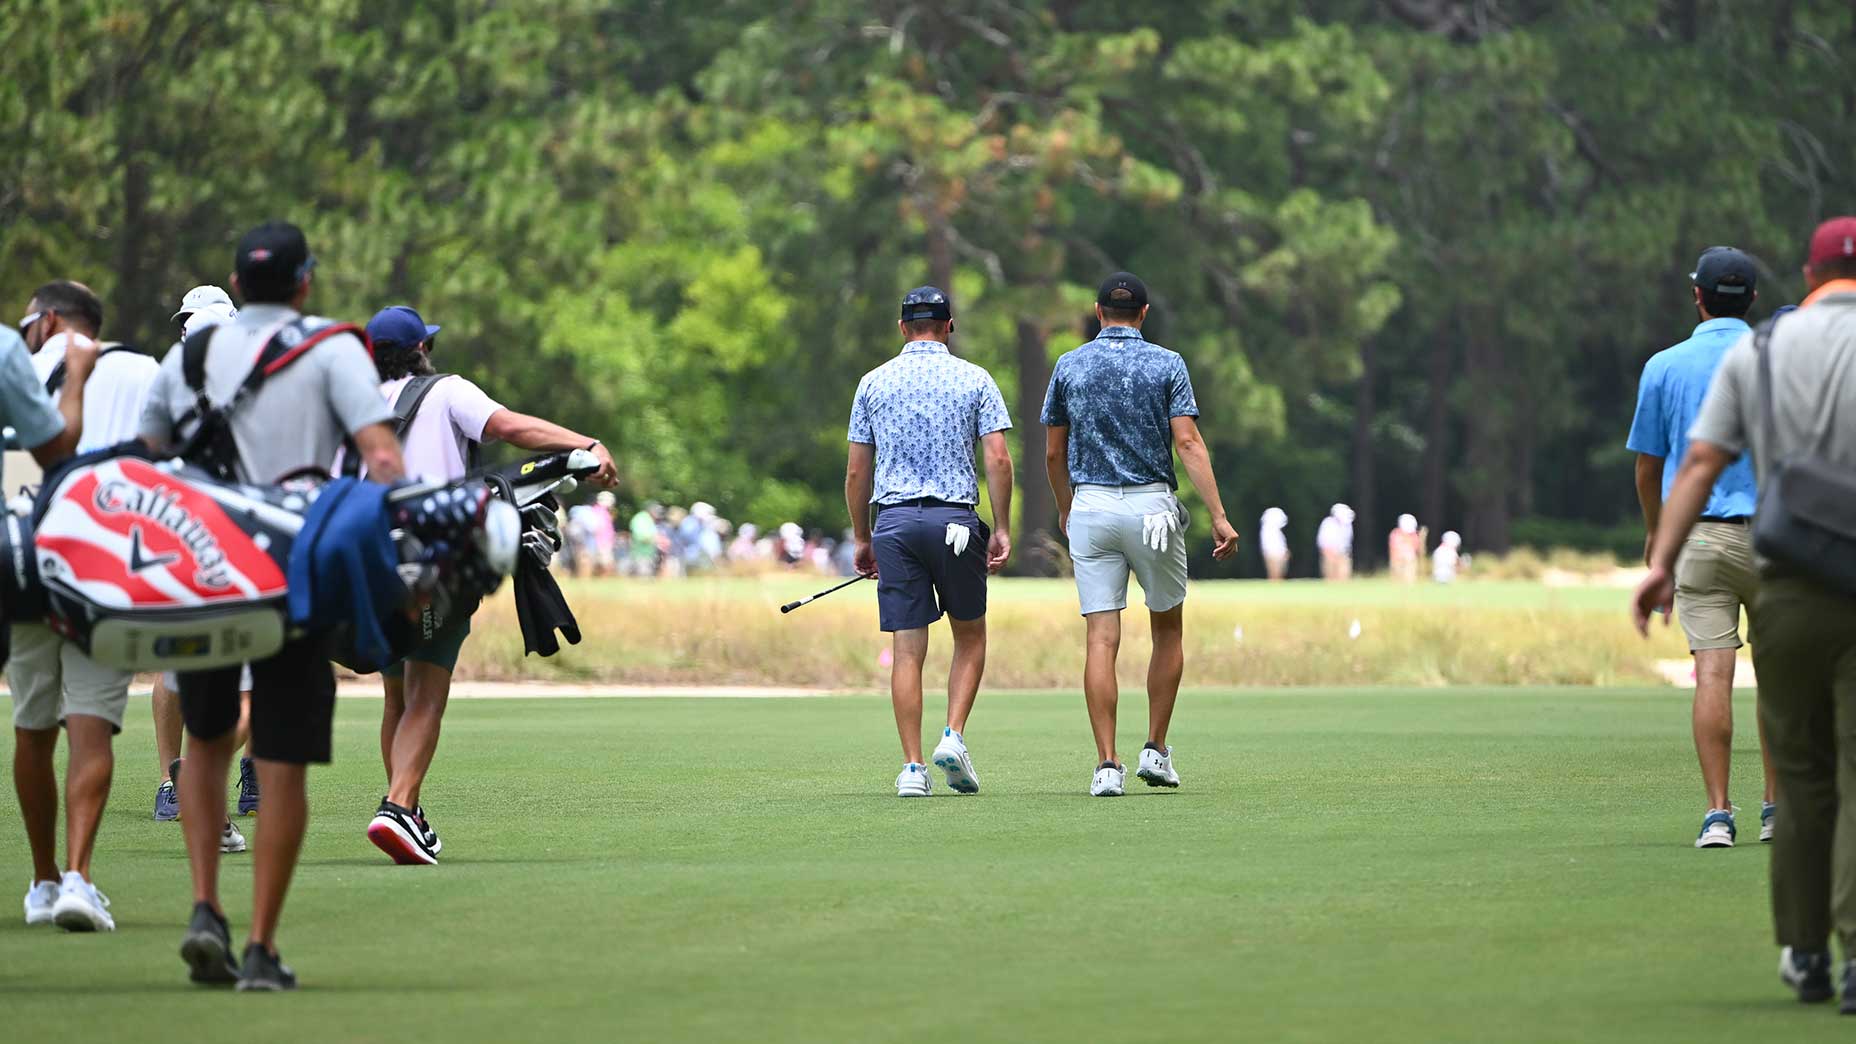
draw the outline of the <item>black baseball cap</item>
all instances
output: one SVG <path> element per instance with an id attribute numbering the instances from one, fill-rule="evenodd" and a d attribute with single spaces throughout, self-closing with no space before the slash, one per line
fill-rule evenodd
<path id="1" fill-rule="evenodd" d="M 936 287 L 926 285 L 910 290 L 901 300 L 900 319 L 905 322 L 928 320 L 948 321 L 952 318 L 951 301 L 945 292 Z"/>
<path id="2" fill-rule="evenodd" d="M 1148 291 L 1143 282 L 1133 274 L 1126 272 L 1116 272 L 1104 281 L 1098 291 L 1097 302 L 1102 307 L 1123 310 L 1137 310 L 1149 304 Z"/>
<path id="3" fill-rule="evenodd" d="M 315 263 L 302 230 L 287 222 L 273 221 L 257 226 L 246 233 L 238 243 L 235 256 L 234 270 L 243 285 L 250 287 L 284 288 L 296 285 L 313 270 Z"/>
<path id="4" fill-rule="evenodd" d="M 1757 276 L 1755 264 L 1748 255 L 1732 247 L 1716 246 L 1707 249 L 1701 254 L 1691 275 L 1694 285 L 1711 293 L 1734 295 L 1750 293 L 1755 289 Z"/>

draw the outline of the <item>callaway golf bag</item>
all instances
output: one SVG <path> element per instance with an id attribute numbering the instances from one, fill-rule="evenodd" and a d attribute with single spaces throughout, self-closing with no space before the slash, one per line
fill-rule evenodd
<path id="1" fill-rule="evenodd" d="M 179 460 L 153 460 L 127 447 L 79 457 L 47 476 L 28 517 L 9 513 L 0 527 L 0 606 L 7 620 L 42 618 L 100 663 L 132 670 L 199 670 L 264 659 L 294 636 L 324 635 L 332 658 L 363 672 L 381 668 L 418 644 L 420 618 L 489 594 L 544 537 L 524 533 L 524 508 L 597 467 L 590 453 L 549 454 L 504 471 L 449 484 L 411 483 L 391 488 L 307 471 L 268 488 L 224 481 Z"/>

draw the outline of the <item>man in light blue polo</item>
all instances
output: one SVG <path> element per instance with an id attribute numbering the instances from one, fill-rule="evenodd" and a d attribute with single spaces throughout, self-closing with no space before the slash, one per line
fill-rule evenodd
<path id="1" fill-rule="evenodd" d="M 1150 786 L 1176 788 L 1180 783 L 1166 738 L 1183 671 L 1183 611 L 1187 582 L 1184 511 L 1176 497 L 1175 450 L 1210 514 L 1216 559 L 1235 554 L 1239 537 L 1224 511 L 1207 449 L 1196 423 L 1199 411 L 1183 357 L 1145 339 L 1140 330 L 1148 315 L 1148 291 L 1139 278 L 1124 272 L 1111 275 L 1098 292 L 1099 337 L 1061 356 L 1054 369 L 1041 417 L 1047 428 L 1047 473 L 1069 543 L 1086 633 L 1085 696 L 1099 761 L 1090 787 L 1091 796 L 1122 796 L 1126 774 L 1116 754 L 1117 660 L 1130 572 L 1141 582 L 1150 615 L 1153 649 L 1148 672 L 1149 730 L 1136 775 Z"/>
<path id="2" fill-rule="evenodd" d="M 930 624 L 948 615 L 954 642 L 946 726 L 932 758 L 956 793 L 977 793 L 980 784 L 962 735 L 985 667 L 987 579 L 1008 561 L 1013 468 L 1004 433 L 1012 425 L 997 385 L 983 368 L 953 357 L 946 346 L 953 327 L 951 303 L 943 291 L 927 285 L 908 292 L 902 303 L 899 327 L 907 342 L 898 356 L 864 376 L 857 389 L 849 424 L 846 502 L 852 520 L 857 572 L 877 576 L 880 627 L 893 635 L 892 703 L 906 763 L 896 781 L 898 797 L 928 797 L 932 788 L 921 753 L 922 677 Z M 979 495 L 974 460 L 975 443 L 983 450 L 994 528 L 989 532 L 974 511 Z"/>
<path id="3" fill-rule="evenodd" d="M 1733 847 L 1737 832 L 1729 789 L 1733 727 L 1732 694 L 1743 606 L 1751 606 L 1758 584 L 1749 524 L 1755 508 L 1755 479 L 1751 460 L 1743 455 L 1718 478 L 1700 520 L 1681 549 L 1676 569 L 1675 608 L 1694 657 L 1696 684 L 1692 713 L 1694 737 L 1708 803 L 1696 848 Z M 1654 355 L 1645 367 L 1627 447 L 1637 454 L 1635 483 L 1646 526 L 1645 562 L 1649 561 L 1664 501 L 1680 468 L 1692 426 L 1724 354 L 1751 329 L 1744 319 L 1756 298 L 1756 266 L 1746 254 L 1729 247 L 1711 247 L 1700 256 L 1692 276 L 1694 304 L 1701 321 L 1689 339 Z M 1760 841 L 1770 841 L 1774 830 L 1773 771 L 1766 758 Z"/>

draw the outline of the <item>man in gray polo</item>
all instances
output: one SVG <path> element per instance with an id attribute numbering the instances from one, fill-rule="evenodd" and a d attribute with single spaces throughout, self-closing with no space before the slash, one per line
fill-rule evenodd
<path id="1" fill-rule="evenodd" d="M 1099 760 L 1090 789 L 1091 796 L 1122 796 L 1126 774 L 1116 752 L 1117 661 L 1130 572 L 1141 582 L 1151 619 L 1153 650 L 1148 673 L 1150 727 L 1136 774 L 1151 786 L 1175 788 L 1180 784 L 1166 739 L 1183 671 L 1183 605 L 1187 588 L 1186 516 L 1175 494 L 1174 449 L 1211 515 L 1215 558 L 1224 559 L 1235 553 L 1239 537 L 1224 511 L 1207 449 L 1195 423 L 1199 413 L 1184 358 L 1142 337 L 1149 306 L 1146 285 L 1130 273 L 1110 275 L 1098 291 L 1097 312 L 1102 328 L 1097 338 L 1062 356 L 1054 369 L 1041 417 L 1047 428 L 1047 472 L 1069 544 L 1086 632 L 1085 695 Z"/>
<path id="2" fill-rule="evenodd" d="M 233 287 L 246 303 L 232 322 L 208 330 L 203 390 L 189 389 L 183 368 L 184 344 L 167 354 L 140 425 L 143 440 L 159 451 L 170 451 L 197 430 L 196 405 L 202 394 L 217 408 L 230 405 L 265 345 L 288 327 L 306 348 L 234 409 L 229 419 L 241 481 L 265 484 L 307 467 L 326 472 L 346 436 L 352 439 L 373 478 L 390 483 L 405 473 L 390 409 L 380 396 L 373 363 L 361 338 L 341 331 L 311 342 L 330 323 L 300 313 L 310 293 L 314 259 L 299 228 L 274 221 L 247 232 L 237 246 Z M 237 747 L 241 702 L 240 667 L 179 673 L 180 698 L 190 761 L 179 786 L 183 829 L 190 859 L 195 906 L 181 952 L 195 982 L 261 990 L 293 989 L 296 977 L 278 956 L 274 935 L 307 826 L 307 765 L 330 761 L 335 691 L 332 669 L 319 642 L 299 638 L 265 661 L 251 663 L 250 746 L 264 800 L 264 822 L 254 845 L 252 923 L 242 962 L 235 962 L 217 888 L 227 771 Z"/>
<path id="3" fill-rule="evenodd" d="M 1783 980 L 1806 1003 L 1833 997 L 1829 940 L 1835 930 L 1846 958 L 1842 1012 L 1856 1015 L 1856 781 L 1856 597 L 1856 585 L 1841 585 L 1827 568 L 1823 548 L 1762 547 L 1761 552 L 1788 560 L 1760 560 L 1760 581 L 1751 609 L 1755 665 L 1760 683 L 1759 714 L 1786 809 L 1776 823 L 1770 890 Z M 1808 460 L 1847 483 L 1856 479 L 1856 217 L 1841 217 L 1821 224 L 1812 239 L 1804 274 L 1811 291 L 1798 311 L 1776 318 L 1758 334 L 1743 337 L 1723 358 L 1692 430 L 1688 451 L 1663 510 L 1652 548 L 1651 571 L 1634 595 L 1633 614 L 1641 632 L 1655 611 L 1667 612 L 1676 593 L 1675 561 L 1722 473 L 1749 449 L 1761 495 L 1758 515 L 1771 511 L 1779 466 Z"/>
<path id="4" fill-rule="evenodd" d="M 996 383 L 983 368 L 951 356 L 947 345 L 953 326 L 950 300 L 940 289 L 924 286 L 904 296 L 899 327 L 907 341 L 899 356 L 864 376 L 857 389 L 849 424 L 846 499 L 853 526 L 856 570 L 877 577 L 880 627 L 893 635 L 892 704 L 906 763 L 896 781 L 898 797 L 928 797 L 932 786 L 921 754 L 922 676 L 930 625 L 946 614 L 954 639 L 946 724 L 933 758 L 956 793 L 977 793 L 980 782 L 963 738 L 985 666 L 987 577 L 1008 561 L 1013 468 L 1004 433 L 1012 425 Z M 984 455 L 994 526 L 990 532 L 975 512 L 979 491 L 973 462 L 976 442 Z"/>
<path id="5" fill-rule="evenodd" d="M 105 899 L 89 880 L 89 852 L 108 787 L 112 725 L 88 704 L 67 717 L 61 689 L 53 687 L 30 694 L 13 690 L 14 780 L 34 871 L 23 906 L 27 925 L 54 923 L 63 900 L 69 928 L 113 928 Z M 71 454 L 82 435 L 82 409 L 86 388 L 99 354 L 95 341 L 84 334 L 70 338 L 65 349 L 66 378 L 55 405 L 35 371 L 23 337 L 35 337 L 34 328 L 49 317 L 49 309 L 34 308 L 13 328 L 0 328 L 0 424 L 9 430 L 8 444 L 28 450 L 40 467 L 48 469 Z M 68 817 L 70 869 L 61 876 L 54 861 L 58 798 L 54 759 L 61 719 L 70 726 L 71 771 L 86 776 L 79 788 L 96 799 Z M 65 896 L 66 881 L 72 883 L 69 901 Z M 100 787 L 95 775 L 102 768 Z"/>

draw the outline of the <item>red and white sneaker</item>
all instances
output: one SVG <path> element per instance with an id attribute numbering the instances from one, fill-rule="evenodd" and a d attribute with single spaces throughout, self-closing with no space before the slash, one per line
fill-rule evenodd
<path id="1" fill-rule="evenodd" d="M 437 855 L 427 843 L 423 826 L 413 810 L 402 807 L 383 798 L 376 815 L 367 828 L 367 838 L 400 865 L 436 865 Z"/>

